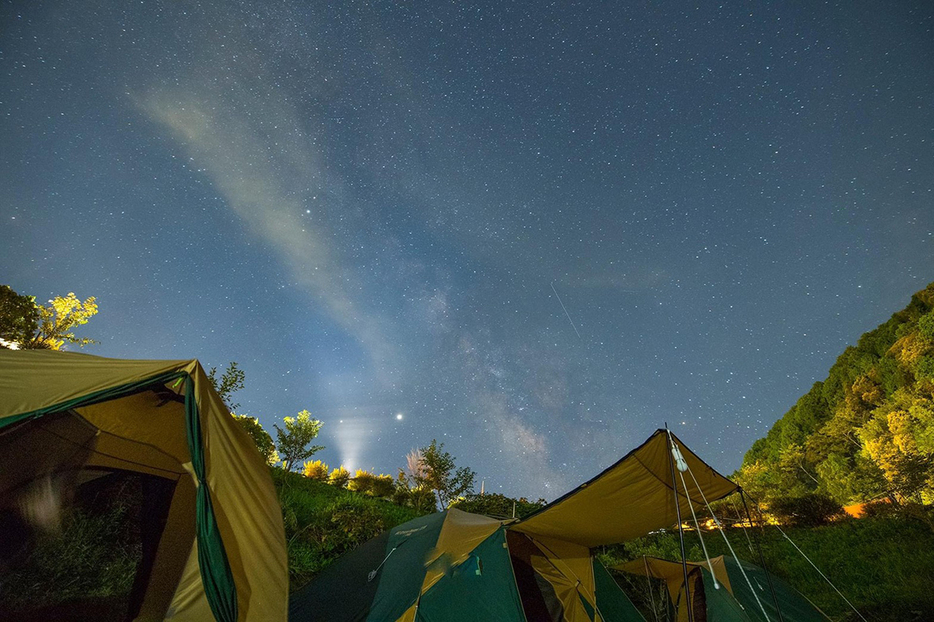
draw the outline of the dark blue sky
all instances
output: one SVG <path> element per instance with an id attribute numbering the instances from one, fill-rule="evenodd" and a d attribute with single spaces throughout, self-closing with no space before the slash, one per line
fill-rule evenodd
<path id="1" fill-rule="evenodd" d="M 365 2 L 147 3 L 4 2 L 0 7 L 0 282 L 43 300 L 66 292 L 98 297 L 100 312 L 81 334 L 101 340 L 88 353 L 127 358 L 199 358 L 207 367 L 237 360 L 248 376 L 240 407 L 267 426 L 306 407 L 323 421 L 324 461 L 395 474 L 409 450 L 437 438 L 494 491 L 551 499 L 615 461 L 665 422 L 714 466 L 731 473 L 752 443 L 826 372 L 841 350 L 903 305 L 934 277 L 934 9 L 930 2 L 727 3 L 686 10 L 683 2 L 518 4 Z"/>

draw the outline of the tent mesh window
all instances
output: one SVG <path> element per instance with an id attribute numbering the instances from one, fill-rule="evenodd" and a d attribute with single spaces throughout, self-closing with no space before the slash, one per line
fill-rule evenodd
<path id="1" fill-rule="evenodd" d="M 89 454 L 90 441 L 98 432 L 73 411 L 49 415 L 0 430 L 0 453 L 4 467 L 0 471 L 0 582 L 0 621 L 132 619 L 138 615 L 177 480 L 120 469 L 87 468 L 83 465 Z"/>

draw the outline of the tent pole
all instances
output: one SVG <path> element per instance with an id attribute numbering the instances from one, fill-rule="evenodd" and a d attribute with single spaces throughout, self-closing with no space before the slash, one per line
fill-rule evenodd
<path id="1" fill-rule="evenodd" d="M 784 622 L 784 620 L 780 605 L 776 595 L 771 577 L 771 573 L 765 564 L 761 548 L 759 535 L 753 527 L 751 516 L 745 497 L 744 490 L 740 488 L 740 493 L 747 519 L 753 532 L 756 547 L 760 564 L 765 572 L 768 582 L 773 601 L 775 605 L 781 622 Z"/>
<path id="2" fill-rule="evenodd" d="M 677 519 L 679 535 L 681 556 L 684 584 L 685 603 L 687 609 L 689 622 L 694 622 L 693 611 L 686 561 L 686 555 L 682 521 L 678 496 L 672 450 L 673 443 L 666 421 L 665 428 L 669 443 L 668 457 Z M 684 495 L 687 496 L 686 490 Z"/>

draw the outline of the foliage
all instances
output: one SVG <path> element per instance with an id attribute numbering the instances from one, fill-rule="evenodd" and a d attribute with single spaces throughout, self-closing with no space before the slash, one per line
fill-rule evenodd
<path id="1" fill-rule="evenodd" d="M 913 296 L 908 306 L 875 329 L 862 335 L 856 345 L 845 349 L 830 370 L 826 380 L 816 383 L 772 428 L 765 437 L 754 442 L 735 478 L 754 496 L 766 502 L 817 494 L 829 497 L 841 506 L 889 495 L 901 505 L 934 502 L 934 282 Z"/>
<path id="2" fill-rule="evenodd" d="M 220 377 L 221 378 L 217 378 L 217 367 L 211 367 L 207 375 L 215 390 L 227 406 L 229 411 L 233 412 L 240 408 L 240 404 L 232 402 L 231 398 L 234 393 L 244 388 L 245 372 L 240 369 L 237 362 L 231 361 Z"/>
<path id="3" fill-rule="evenodd" d="M 32 339 L 38 330 L 39 322 L 39 313 L 34 297 L 30 296 L 19 295 L 7 285 L 0 285 L 0 339 L 17 347 Z M 0 347 L 6 347 L 1 342 Z"/>
<path id="4" fill-rule="evenodd" d="M 774 500 L 769 508 L 769 512 L 783 524 L 800 527 L 814 527 L 824 525 L 842 515 L 842 507 L 831 498 L 820 494 L 810 493 L 799 497 L 788 497 Z"/>
<path id="5" fill-rule="evenodd" d="M 365 470 L 358 469 L 353 478 L 349 480 L 348 487 L 349 490 L 361 493 L 367 493 L 371 492 L 375 476 Z"/>
<path id="6" fill-rule="evenodd" d="M 123 619 L 129 596 L 142 555 L 142 546 L 138 525 L 142 504 L 142 489 L 139 478 L 131 476 L 103 478 L 91 484 L 99 491 L 92 496 L 79 489 L 76 506 L 63 514 L 60 532 L 47 533 L 33 541 L 35 545 L 28 557 L 10 571 L 2 574 L 3 587 L 0 591 L 0 619 Z"/>
<path id="7" fill-rule="evenodd" d="M 486 493 L 481 495 L 477 494 L 472 494 L 452 502 L 451 506 L 467 512 L 486 515 L 496 518 L 510 518 L 514 517 L 523 518 L 530 515 L 545 506 L 546 502 L 542 499 L 532 502 L 524 497 L 516 499 L 497 493 Z"/>
<path id="8" fill-rule="evenodd" d="M 378 475 L 362 470 L 357 470 L 355 476 L 349 481 L 348 488 L 350 490 L 376 497 L 387 498 L 392 497 L 395 489 L 393 477 L 386 475 Z"/>
<path id="9" fill-rule="evenodd" d="M 420 449 L 419 474 L 415 479 L 413 488 L 425 487 L 431 490 L 436 494 L 438 503 L 441 509 L 449 507 L 450 503 L 461 496 L 472 493 L 476 474 L 470 469 L 466 467 L 456 468 L 455 459 L 449 452 L 443 451 L 444 443 L 438 444 L 434 438 L 429 446 Z"/>
<path id="10" fill-rule="evenodd" d="M 308 446 L 317 436 L 323 423 L 316 419 L 312 419 L 310 413 L 306 410 L 302 410 L 294 417 L 284 417 L 285 430 L 275 425 L 277 433 L 277 447 L 281 457 L 283 468 L 287 470 L 291 470 L 318 451 L 323 450 L 323 446 Z"/>
<path id="11" fill-rule="evenodd" d="M 19 295 L 8 286 L 0 284 L 0 338 L 22 349 L 44 349 L 61 350 L 68 344 L 75 344 L 80 347 L 97 342 L 91 339 L 78 337 L 74 334 L 74 329 L 87 323 L 99 310 L 94 296 L 82 301 L 73 293 L 54 297 L 46 306 L 36 305 L 34 297 Z"/>
<path id="12" fill-rule="evenodd" d="M 39 328 L 32 340 L 23 344 L 23 348 L 61 350 L 66 344 L 75 344 L 81 347 L 97 342 L 91 339 L 76 337 L 73 331 L 76 327 L 86 324 L 90 318 L 97 314 L 98 308 L 95 297 L 90 297 L 82 302 L 73 292 L 64 297 L 57 296 L 50 300 L 47 306 L 38 306 L 39 318 Z"/>
<path id="13" fill-rule="evenodd" d="M 279 456 L 271 437 L 265 430 L 256 418 L 246 415 L 238 415 L 231 413 L 232 416 L 242 428 L 250 436 L 260 453 L 269 465 L 275 465 L 279 460 Z"/>
<path id="14" fill-rule="evenodd" d="M 329 476 L 329 484 L 338 488 L 346 488 L 350 478 L 349 472 L 342 465 L 332 470 Z"/>
<path id="15" fill-rule="evenodd" d="M 340 556 L 381 532 L 418 516 L 419 512 L 398 506 L 390 502 L 355 493 L 279 469 L 272 469 L 272 475 L 278 491 L 285 525 L 290 574 L 290 585 L 293 590 L 303 585 Z"/>
<path id="16" fill-rule="evenodd" d="M 329 468 L 327 464 L 320 460 L 305 462 L 303 472 L 305 476 L 311 479 L 325 483 L 328 482 Z"/>
<path id="17" fill-rule="evenodd" d="M 420 512 L 431 512 L 435 510 L 437 506 L 437 499 L 434 492 L 423 482 L 419 484 L 415 484 L 411 478 L 407 476 L 405 471 L 400 468 L 395 485 L 395 489 L 392 496 L 393 502 L 401 506 L 412 508 Z"/>

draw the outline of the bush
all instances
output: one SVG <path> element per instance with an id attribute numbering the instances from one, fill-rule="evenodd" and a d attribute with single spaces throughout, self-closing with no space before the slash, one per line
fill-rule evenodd
<path id="1" fill-rule="evenodd" d="M 359 493 L 371 493 L 373 486 L 375 476 L 367 471 L 358 469 L 356 472 L 354 477 L 348 482 L 348 489 Z"/>
<path id="2" fill-rule="evenodd" d="M 343 488 L 347 487 L 350 476 L 349 472 L 342 466 L 340 466 L 332 471 L 329 477 L 329 482 L 330 484 L 339 488 Z"/>
<path id="3" fill-rule="evenodd" d="M 382 474 L 374 477 L 371 491 L 373 496 L 383 498 L 392 498 L 395 491 L 395 484 L 393 478 L 388 475 Z"/>
<path id="4" fill-rule="evenodd" d="M 811 493 L 798 497 L 787 497 L 774 500 L 768 510 L 782 523 L 798 527 L 814 527 L 826 524 L 843 514 L 842 507 L 835 501 L 827 496 L 815 493 Z"/>
<path id="5" fill-rule="evenodd" d="M 464 511 L 500 518 L 512 518 L 514 511 L 516 517 L 523 518 L 541 509 L 545 504 L 544 498 L 532 503 L 524 497 L 516 499 L 497 493 L 486 493 L 482 495 L 476 494 L 469 495 L 452 503 L 450 507 L 455 507 Z"/>
<path id="6" fill-rule="evenodd" d="M 328 482 L 329 478 L 328 472 L 329 468 L 327 464 L 324 463 L 320 460 L 309 462 L 305 462 L 304 467 L 304 475 L 311 479 L 322 482 Z"/>
<path id="7" fill-rule="evenodd" d="M 934 311 L 927 313 L 919 318 L 918 323 L 918 328 L 921 335 L 927 340 L 934 343 Z"/>

